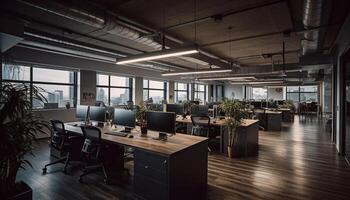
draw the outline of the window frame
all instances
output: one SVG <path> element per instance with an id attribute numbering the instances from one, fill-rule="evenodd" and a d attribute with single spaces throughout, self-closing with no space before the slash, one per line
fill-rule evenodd
<path id="1" fill-rule="evenodd" d="M 188 83 L 175 82 L 174 89 L 174 94 L 176 98 L 175 97 L 175 102 L 177 103 L 179 102 L 178 97 L 178 92 L 186 92 L 187 96 L 186 94 L 186 100 L 189 100 L 189 87 L 190 87 Z M 185 90 L 181 90 L 177 89 L 178 87 L 178 83 L 182 84 L 186 84 L 186 88 L 188 89 Z"/>
<path id="2" fill-rule="evenodd" d="M 96 90 L 97 92 L 97 88 L 107 88 L 108 92 L 108 105 L 111 105 L 111 88 L 128 89 L 129 91 L 129 97 L 128 101 L 132 101 L 133 97 L 133 77 L 127 76 L 118 75 L 112 74 L 101 73 L 97 72 L 96 75 Z M 122 86 L 112 86 L 111 83 L 111 76 L 113 76 L 127 78 L 129 79 L 129 85 L 128 87 Z M 97 79 L 98 75 L 104 75 L 108 76 L 108 85 L 98 85 L 97 83 Z M 96 101 L 97 99 L 97 94 L 96 96 Z"/>
<path id="3" fill-rule="evenodd" d="M 317 100 L 316 98 L 316 102 L 319 102 L 319 86 L 317 85 L 304 85 L 307 86 L 316 86 L 317 90 L 316 92 L 309 92 L 301 91 L 301 87 L 304 87 L 302 86 L 289 86 L 292 87 L 298 87 L 298 91 L 288 92 L 288 85 L 286 88 L 286 100 L 290 100 L 288 98 L 289 95 L 287 94 L 298 94 L 298 101 L 296 102 L 300 103 L 301 94 L 316 94 Z"/>
<path id="4" fill-rule="evenodd" d="M 207 85 L 205 84 L 195 83 L 194 86 L 194 100 L 199 99 L 198 96 L 199 93 L 203 93 L 204 95 L 204 102 L 203 102 L 204 104 L 207 100 Z M 204 86 L 204 90 L 202 91 L 197 89 L 199 85 L 203 85 Z"/>
<path id="5" fill-rule="evenodd" d="M 148 79 L 143 79 L 143 81 L 147 81 L 147 87 L 145 87 L 144 83 L 143 86 L 143 91 L 147 90 L 147 100 L 143 99 L 143 101 L 147 101 L 149 98 L 149 94 L 150 90 L 157 91 L 163 91 L 163 100 L 167 100 L 167 85 L 168 85 L 167 81 L 152 80 Z M 150 81 L 151 81 L 163 82 L 164 86 L 163 84 L 163 89 L 157 88 L 150 88 Z"/>
<path id="6" fill-rule="evenodd" d="M 78 83 L 77 84 L 78 75 L 78 71 L 70 69 L 71 70 L 65 69 L 59 69 L 37 65 L 33 65 L 24 63 L 11 63 L 11 64 L 20 66 L 29 67 L 30 71 L 29 80 L 15 80 L 3 79 L 2 69 L 6 66 L 3 62 L 2 64 L 2 68 L 0 71 L 0 83 L 16 83 L 29 84 L 30 91 L 30 95 L 31 109 L 35 109 L 37 110 L 44 109 L 44 107 L 33 107 L 33 97 L 32 93 L 33 89 L 33 85 L 41 84 L 44 85 L 50 85 L 69 86 L 73 86 L 73 92 L 74 90 L 73 99 L 73 104 L 72 108 L 75 108 L 77 104 L 77 99 L 78 93 L 77 89 Z M 56 70 L 64 71 L 73 72 L 73 83 L 54 82 L 36 81 L 33 80 L 33 68 L 38 68 Z M 58 107 L 58 109 L 63 108 L 65 107 Z"/>

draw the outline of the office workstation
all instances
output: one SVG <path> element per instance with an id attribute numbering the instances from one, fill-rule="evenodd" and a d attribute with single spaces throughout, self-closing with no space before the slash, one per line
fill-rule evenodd
<path id="1" fill-rule="evenodd" d="M 0 7 L 0 44 L 1 50 L 0 93 L 0 153 L 0 199 L 12 200 L 121 199 L 150 200 L 281 199 L 350 199 L 347 183 L 350 178 L 349 165 L 348 94 L 350 15 L 350 1 L 322 0 L 275 1 L 265 0 L 237 1 L 134 0 L 126 1 L 94 0 L 78 1 L 51 0 L 4 0 Z"/>

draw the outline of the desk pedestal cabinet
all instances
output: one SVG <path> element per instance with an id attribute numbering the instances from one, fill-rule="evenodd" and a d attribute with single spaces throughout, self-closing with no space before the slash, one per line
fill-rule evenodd
<path id="1" fill-rule="evenodd" d="M 168 200 L 201 199 L 205 193 L 207 185 L 207 167 L 208 163 L 207 148 L 208 143 L 206 139 L 205 141 L 196 144 L 180 151 L 170 154 L 161 154 L 148 151 L 141 149 L 135 149 L 134 156 L 134 189 L 137 199 Z"/>

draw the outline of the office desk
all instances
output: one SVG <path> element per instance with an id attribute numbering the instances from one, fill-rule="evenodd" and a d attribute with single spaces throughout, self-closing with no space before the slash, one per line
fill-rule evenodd
<path id="1" fill-rule="evenodd" d="M 277 110 L 282 112 L 282 121 L 285 122 L 292 122 L 293 120 L 293 115 L 291 111 L 291 109 L 287 108 L 280 108 Z"/>
<path id="2" fill-rule="evenodd" d="M 267 123 L 267 130 L 279 131 L 281 130 L 282 116 L 282 112 L 280 111 L 275 111 L 267 110 L 265 111 Z"/>
<path id="3" fill-rule="evenodd" d="M 135 137 L 131 138 L 103 134 L 110 131 L 110 127 L 100 128 L 102 133 L 102 139 L 107 143 L 129 146 L 134 148 L 134 191 L 137 197 L 144 199 L 163 199 L 167 200 L 178 199 L 200 199 L 205 192 L 207 185 L 208 158 L 207 151 L 208 142 L 207 138 L 200 137 L 183 134 L 177 134 L 171 137 L 166 141 L 155 140 L 152 138 L 158 136 L 158 132 L 148 131 L 147 136 L 141 136 L 138 131 L 134 130 L 130 133 Z M 66 130 L 78 134 L 83 134 L 80 127 L 69 125 L 72 123 L 65 123 Z"/>
<path id="4" fill-rule="evenodd" d="M 247 156 L 253 155 L 257 153 L 258 147 L 258 128 L 259 130 L 258 123 L 260 121 L 256 120 L 248 119 L 244 119 L 241 124 L 237 129 L 240 139 L 241 143 L 240 145 L 241 149 L 245 152 L 244 155 Z M 220 152 L 223 153 L 227 153 L 228 135 L 227 131 L 225 131 L 225 119 L 216 119 L 210 121 L 210 125 L 220 127 Z M 177 117 L 175 122 L 181 123 L 190 124 L 192 123 L 190 118 L 186 118 L 184 119 L 181 117 Z"/>

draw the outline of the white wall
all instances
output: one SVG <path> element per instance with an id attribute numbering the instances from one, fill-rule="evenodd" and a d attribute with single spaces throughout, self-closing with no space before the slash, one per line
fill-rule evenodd
<path id="1" fill-rule="evenodd" d="M 242 100 L 244 97 L 244 87 L 243 85 L 239 85 L 225 84 L 224 87 L 224 93 L 225 97 L 230 99 L 232 98 Z"/>

